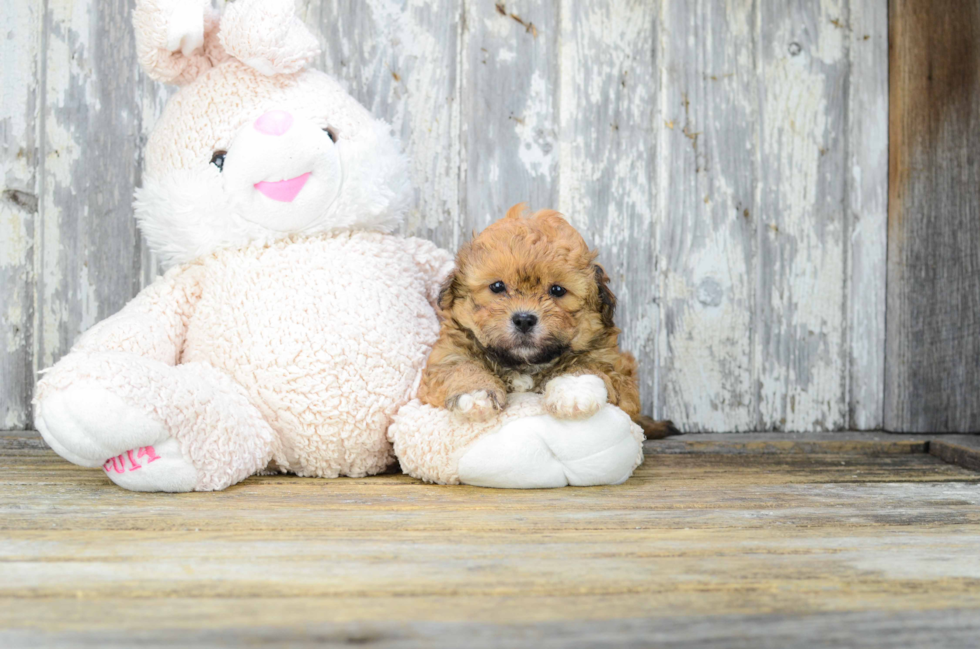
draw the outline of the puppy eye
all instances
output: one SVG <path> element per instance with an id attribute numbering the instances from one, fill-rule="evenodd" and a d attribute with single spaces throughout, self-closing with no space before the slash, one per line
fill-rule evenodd
<path id="1" fill-rule="evenodd" d="M 559 298 L 566 294 L 567 290 L 563 287 L 559 285 L 553 285 L 549 290 L 550 295 L 554 297 Z"/>
<path id="2" fill-rule="evenodd" d="M 332 142 L 336 143 L 338 140 L 338 135 L 336 131 L 333 127 L 324 127 L 323 131 L 327 133 Z"/>
<path id="3" fill-rule="evenodd" d="M 215 151 L 210 161 L 210 163 L 214 165 L 222 172 L 227 152 L 223 150 L 219 150 Z"/>
<path id="4" fill-rule="evenodd" d="M 505 284 L 501 281 L 496 281 L 489 286 L 489 287 L 492 292 L 497 293 L 503 293 L 506 289 Z"/>

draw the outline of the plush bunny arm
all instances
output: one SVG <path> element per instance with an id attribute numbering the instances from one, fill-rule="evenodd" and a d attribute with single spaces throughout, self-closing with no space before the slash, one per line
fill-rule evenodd
<path id="1" fill-rule="evenodd" d="M 201 267 L 193 264 L 188 266 L 176 267 L 145 289 L 119 312 L 97 324 L 85 333 L 74 345 L 72 352 L 103 352 L 114 351 L 127 352 L 173 366 L 179 362 L 188 320 L 193 312 L 201 290 L 198 278 Z"/>
<path id="2" fill-rule="evenodd" d="M 220 17 L 210 6 L 210 0 L 137 0 L 133 16 L 138 56 L 141 65 L 150 77 L 161 82 L 182 85 L 194 80 L 197 76 L 227 58 L 218 36 Z"/>
<path id="3" fill-rule="evenodd" d="M 427 299 L 434 308 L 438 308 L 438 297 L 443 285 L 453 271 L 454 265 L 453 255 L 447 251 L 426 240 L 414 237 L 405 238 L 405 246 L 410 251 L 415 262 L 422 271 L 426 278 L 426 291 Z"/>

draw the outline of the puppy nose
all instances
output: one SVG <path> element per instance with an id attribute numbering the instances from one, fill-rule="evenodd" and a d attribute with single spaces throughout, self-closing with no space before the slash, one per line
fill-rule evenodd
<path id="1" fill-rule="evenodd" d="M 522 333 L 527 333 L 537 324 L 538 320 L 537 316 L 531 313 L 523 312 L 517 312 L 512 317 L 512 321 L 516 328 Z"/>
<path id="2" fill-rule="evenodd" d="M 287 132 L 293 123 L 293 118 L 291 114 L 285 111 L 279 110 L 274 110 L 266 113 L 259 117 L 254 123 L 254 128 L 260 132 L 268 135 L 277 136 L 281 135 Z"/>

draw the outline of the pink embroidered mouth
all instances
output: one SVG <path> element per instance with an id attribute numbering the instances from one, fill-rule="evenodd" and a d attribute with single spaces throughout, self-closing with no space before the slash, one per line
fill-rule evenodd
<path id="1" fill-rule="evenodd" d="M 254 184 L 254 188 L 270 199 L 281 202 L 292 202 L 304 186 L 310 175 L 310 171 L 295 178 L 272 182 L 264 181 Z"/>

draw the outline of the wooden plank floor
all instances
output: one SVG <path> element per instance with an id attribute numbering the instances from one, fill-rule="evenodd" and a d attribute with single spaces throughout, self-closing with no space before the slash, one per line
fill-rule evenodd
<path id="1" fill-rule="evenodd" d="M 977 646 L 980 627 L 980 474 L 931 456 L 924 437 L 685 436 L 648 444 L 649 458 L 628 483 L 618 487 L 529 491 L 507 491 L 425 485 L 402 475 L 328 481 L 285 477 L 258 477 L 216 494 L 136 494 L 117 489 L 99 471 L 82 469 L 59 459 L 33 435 L 0 435 L 0 646 L 370 646 L 374 647 L 631 646 Z"/>

